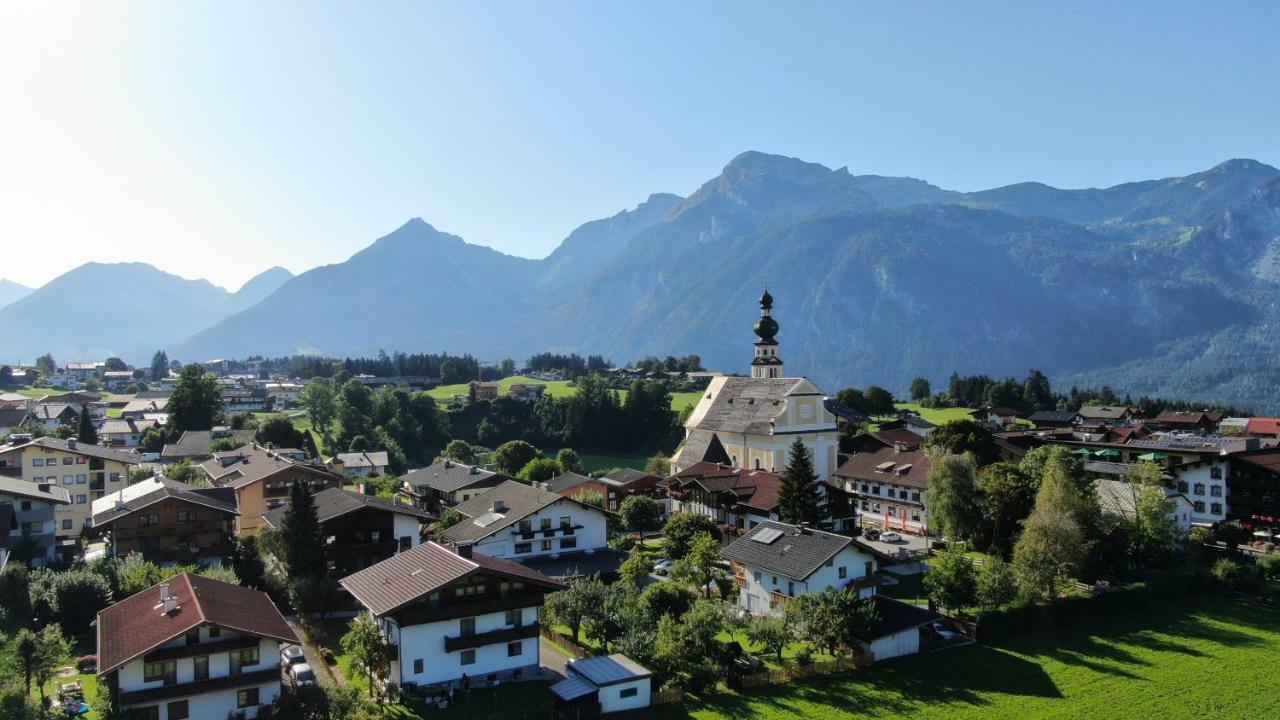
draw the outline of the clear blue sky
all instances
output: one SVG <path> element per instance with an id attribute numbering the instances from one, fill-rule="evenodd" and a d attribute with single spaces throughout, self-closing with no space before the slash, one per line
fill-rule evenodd
<path id="1" fill-rule="evenodd" d="M 0 276 L 36 285 L 86 260 L 144 260 L 185 277 L 205 277 L 230 289 L 272 264 L 298 271 L 344 259 L 411 217 L 509 253 L 541 258 L 578 224 L 635 205 L 654 191 L 689 193 L 747 148 L 785 154 L 861 173 L 917 176 L 953 190 L 978 189 L 1032 179 L 1064 187 L 1103 186 L 1129 180 L 1187 174 L 1236 156 L 1280 164 L 1280 3 L 1175 3 L 892 3 L 594 2 L 376 3 L 271 2 L 19 4 L 0 5 L 0 77 L 6 98 L 0 118 Z"/>

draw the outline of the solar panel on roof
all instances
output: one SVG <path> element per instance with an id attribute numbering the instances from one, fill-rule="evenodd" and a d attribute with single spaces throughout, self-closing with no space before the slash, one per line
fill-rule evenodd
<path id="1" fill-rule="evenodd" d="M 768 528 L 751 537 L 755 541 L 764 544 L 770 544 L 778 539 L 783 534 L 781 530 L 774 528 Z"/>

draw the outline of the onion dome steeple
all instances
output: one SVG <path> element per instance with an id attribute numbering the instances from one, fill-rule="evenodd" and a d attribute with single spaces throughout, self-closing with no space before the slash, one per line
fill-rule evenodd
<path id="1" fill-rule="evenodd" d="M 752 378 L 769 378 L 782 377 L 783 361 L 778 357 L 776 336 L 779 330 L 779 325 L 772 315 L 773 298 L 766 288 L 760 298 L 760 318 L 754 325 L 754 333 L 760 338 L 755 342 L 754 356 L 751 366 Z"/>

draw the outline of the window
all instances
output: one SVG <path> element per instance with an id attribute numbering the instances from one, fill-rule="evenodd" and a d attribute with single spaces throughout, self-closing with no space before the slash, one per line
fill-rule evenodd
<path id="1" fill-rule="evenodd" d="M 198 681 L 208 679 L 209 675 L 209 656 L 198 656 L 193 659 L 194 676 L 194 680 Z"/>
<path id="2" fill-rule="evenodd" d="M 1205 493 L 1205 484 L 1201 483 L 1196 483 L 1193 489 L 1193 493 L 1196 495 L 1203 496 Z"/>
<path id="3" fill-rule="evenodd" d="M 164 661 L 162 662 L 145 663 L 144 668 L 144 682 L 163 681 L 164 685 L 172 685 L 176 683 L 176 661 Z"/>
<path id="4" fill-rule="evenodd" d="M 1194 508 L 1195 512 L 1199 513 L 1203 513 L 1205 510 L 1205 505 L 1204 501 L 1194 501 Z"/>
<path id="5" fill-rule="evenodd" d="M 185 635 L 185 644 L 190 645 L 198 644 L 200 638 L 199 627 L 189 631 Z"/>
<path id="6" fill-rule="evenodd" d="M 532 521 L 528 519 L 520 520 L 519 526 L 519 530 L 524 533 L 532 532 Z"/>
<path id="7" fill-rule="evenodd" d="M 890 506 L 888 509 L 888 515 L 892 517 L 896 517 L 897 513 L 896 506 Z"/>
<path id="8" fill-rule="evenodd" d="M 159 706 L 148 706 L 150 707 L 136 708 L 131 709 L 124 715 L 130 720 L 159 720 L 160 716 L 160 710 Z"/>
<path id="9" fill-rule="evenodd" d="M 187 720 L 189 717 L 189 712 L 188 701 L 184 700 L 169 702 L 167 709 L 167 720 Z"/>
<path id="10" fill-rule="evenodd" d="M 76 484 L 87 484 L 87 474 L 76 474 Z"/>
<path id="11" fill-rule="evenodd" d="M 73 521 L 70 519 L 63 519 L 62 524 L 62 529 L 69 530 L 73 529 Z"/>
<path id="12" fill-rule="evenodd" d="M 522 543 L 516 543 L 514 547 L 514 552 L 517 554 L 526 554 L 531 552 L 532 548 L 532 543 L 524 542 Z"/>
<path id="13" fill-rule="evenodd" d="M 911 493 L 911 500 L 914 502 L 921 502 L 921 494 L 917 491 Z"/>
<path id="14" fill-rule="evenodd" d="M 1189 492 L 1189 483 L 1185 481 L 1179 481 L 1177 484 L 1178 491 L 1185 494 Z"/>
<path id="15" fill-rule="evenodd" d="M 412 541 L 410 536 L 404 536 L 399 538 L 398 543 L 398 551 L 403 552 L 411 549 L 412 545 Z"/>
<path id="16" fill-rule="evenodd" d="M 627 698 L 634 697 L 638 695 L 638 688 L 634 687 L 624 688 L 625 689 L 620 690 L 619 695 L 620 698 Z"/>
<path id="17" fill-rule="evenodd" d="M 235 675 L 239 674 L 243 668 L 253 666 L 259 664 L 259 649 L 254 647 L 230 653 L 231 670 L 230 674 Z"/>
<path id="18" fill-rule="evenodd" d="M 221 630 L 220 627 L 213 626 L 209 628 L 208 633 L 208 637 L 211 639 L 220 637 Z"/>
<path id="19" fill-rule="evenodd" d="M 63 477 L 62 483 L 65 485 L 70 485 L 74 483 L 74 477 L 71 475 L 67 475 Z M 57 476 L 52 476 L 55 477 Z"/>
<path id="20" fill-rule="evenodd" d="M 413 674 L 417 675 L 423 673 L 424 669 L 424 659 L 415 659 L 413 662 Z"/>
<path id="21" fill-rule="evenodd" d="M 844 566 L 840 566 L 838 569 L 838 579 L 845 579 L 847 576 L 847 568 Z"/>
<path id="22" fill-rule="evenodd" d="M 540 550 L 543 552 L 549 552 L 552 548 L 552 542 L 549 540 L 542 540 L 540 543 Z"/>
<path id="23" fill-rule="evenodd" d="M 571 527 L 572 524 L 571 517 L 567 516 L 561 516 L 559 519 L 559 524 L 562 528 L 567 527 Z"/>
<path id="24" fill-rule="evenodd" d="M 251 688 L 238 691 L 237 696 L 237 708 L 242 709 L 257 706 L 259 703 L 259 692 L 258 688 Z"/>
<path id="25" fill-rule="evenodd" d="M 177 522 L 187 522 L 191 521 L 191 511 L 177 511 Z"/>
<path id="26" fill-rule="evenodd" d="M 34 458 L 32 463 L 34 467 L 40 467 L 44 466 L 44 462 L 43 458 Z"/>
<path id="27" fill-rule="evenodd" d="M 522 617 L 522 611 L 518 609 L 511 610 L 507 610 L 505 614 L 505 625 L 513 627 L 518 627 L 521 625 Z"/>
<path id="28" fill-rule="evenodd" d="M 572 549 L 576 548 L 577 544 L 577 538 L 562 538 L 560 541 L 560 550 Z"/>
<path id="29" fill-rule="evenodd" d="M 1212 514 L 1217 515 L 1222 514 L 1222 503 L 1212 503 L 1211 510 Z"/>
<path id="30" fill-rule="evenodd" d="M 474 649 L 469 650 L 465 650 L 460 653 L 460 664 L 465 666 L 474 664 L 476 660 L 476 653 Z"/>
<path id="31" fill-rule="evenodd" d="M 74 458 L 69 456 L 62 458 L 62 465 L 66 466 L 74 464 Z"/>
<path id="32" fill-rule="evenodd" d="M 83 494 L 77 494 L 76 497 L 76 504 L 87 504 L 87 495 Z"/>
<path id="33" fill-rule="evenodd" d="M 511 642 L 507 644 L 507 657 L 514 657 L 522 655 L 523 649 L 523 643 L 518 641 L 516 642 Z"/>
<path id="34" fill-rule="evenodd" d="M 760 571 L 754 571 L 753 573 L 753 577 L 755 582 L 758 583 L 761 581 L 762 576 Z"/>
<path id="35" fill-rule="evenodd" d="M 85 464 L 86 461 L 84 457 L 77 456 L 75 460 L 75 464 Z"/>
<path id="36" fill-rule="evenodd" d="M 864 575 L 869 576 L 873 573 L 873 561 L 868 560 L 864 564 Z"/>
<path id="37" fill-rule="evenodd" d="M 1211 497 L 1222 497 L 1222 487 L 1218 485 L 1215 485 L 1210 488 L 1210 493 Z"/>
<path id="38" fill-rule="evenodd" d="M 1222 468 L 1217 466 L 1210 468 L 1210 475 L 1211 479 L 1222 479 Z"/>
<path id="39" fill-rule="evenodd" d="M 759 457 L 754 460 L 754 469 L 759 470 L 761 469 L 761 465 Z"/>
<path id="40" fill-rule="evenodd" d="M 463 618 L 459 620 L 459 635 L 463 637 L 471 636 L 475 634 L 476 621 L 475 618 Z"/>
<path id="41" fill-rule="evenodd" d="M 23 511 L 30 511 L 32 506 L 30 501 L 22 501 L 19 508 Z"/>
<path id="42" fill-rule="evenodd" d="M 547 517 L 540 518 L 540 529 L 545 531 L 551 529 L 551 518 Z"/>

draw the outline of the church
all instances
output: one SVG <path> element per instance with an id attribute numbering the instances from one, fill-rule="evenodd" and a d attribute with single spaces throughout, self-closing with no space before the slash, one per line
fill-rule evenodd
<path id="1" fill-rule="evenodd" d="M 675 474 L 703 461 L 756 470 L 766 470 L 780 473 L 786 468 L 789 445 L 798 437 L 811 452 L 818 481 L 827 481 L 837 468 L 838 439 L 836 418 L 824 405 L 825 393 L 805 377 L 786 377 L 776 338 L 780 324 L 772 317 L 773 299 L 766 289 L 760 299 L 760 317 L 753 328 L 756 336 L 750 377 L 718 377 L 713 379 L 685 424 L 685 438 L 671 462 L 671 472 Z"/>

